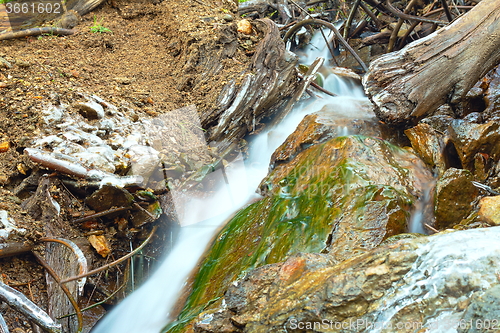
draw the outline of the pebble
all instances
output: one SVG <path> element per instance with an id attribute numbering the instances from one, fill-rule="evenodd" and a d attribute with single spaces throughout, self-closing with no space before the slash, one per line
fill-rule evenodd
<path id="1" fill-rule="evenodd" d="M 229 14 L 224 14 L 223 16 L 222 14 L 222 19 L 228 22 L 230 22 L 234 20 L 233 16 Z"/>
<path id="2" fill-rule="evenodd" d="M 5 141 L 0 143 L 0 151 L 1 153 L 6 152 L 8 151 L 10 147 L 10 143 L 7 141 Z"/>
<path id="3" fill-rule="evenodd" d="M 488 197 L 484 197 L 479 201 L 480 208 L 478 213 L 481 219 L 491 225 L 496 225 L 496 226 L 500 225 L 500 196 L 490 196 Z"/>
<path id="4" fill-rule="evenodd" d="M 127 85 L 131 83 L 133 81 L 129 78 L 125 77 L 115 77 L 114 80 L 115 81 L 118 83 L 125 85 Z"/>
<path id="5" fill-rule="evenodd" d="M 22 60 L 17 60 L 16 63 L 19 67 L 24 68 L 28 68 L 30 65 L 30 63 L 26 61 Z"/>
<path id="6" fill-rule="evenodd" d="M 244 34 L 249 35 L 253 34 L 251 33 L 253 32 L 251 23 L 248 20 L 244 19 L 237 23 L 237 31 Z"/>

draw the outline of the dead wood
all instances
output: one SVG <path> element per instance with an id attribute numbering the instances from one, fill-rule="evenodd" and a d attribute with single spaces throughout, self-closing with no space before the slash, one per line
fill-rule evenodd
<path id="1" fill-rule="evenodd" d="M 218 119 L 216 124 L 210 131 L 210 140 L 215 141 L 227 140 L 229 142 L 235 142 L 249 132 L 253 130 L 262 118 L 271 116 L 285 103 L 294 91 L 298 80 L 295 68 L 297 61 L 296 56 L 286 50 L 278 29 L 275 23 L 268 19 L 256 20 L 255 28 L 266 35 L 260 42 L 253 57 L 248 73 L 244 74 L 239 85 L 234 79 L 223 89 L 219 98 L 219 109 L 209 117 Z M 202 123 L 208 121 L 205 119 Z"/>
<path id="2" fill-rule="evenodd" d="M 44 176 L 40 178 L 38 187 L 34 195 L 25 201 L 22 206 L 33 218 L 42 221 L 45 226 L 45 235 L 50 238 L 59 237 L 67 238 L 71 237 L 74 233 L 69 225 L 64 221 L 60 215 L 60 204 L 55 201 L 50 192 L 50 188 L 57 188 L 60 184 L 57 179 Z M 50 267 L 62 278 L 79 274 L 79 266 L 73 252 L 66 247 L 59 244 L 51 243 L 46 243 L 45 252 L 45 260 Z M 73 306 L 57 282 L 48 273 L 47 275 L 48 313 L 52 318 L 57 318 L 69 313 L 73 312 Z M 63 331 L 70 333 L 77 332 L 79 324 L 76 317 L 72 317 L 61 320 Z M 78 299 L 78 285 L 76 281 L 66 286 L 73 298 Z M 62 192 L 58 201 L 64 200 Z"/>
<path id="3" fill-rule="evenodd" d="M 444 103 L 456 104 L 464 97 L 473 85 L 493 67 L 500 62 L 500 36 L 497 32 L 500 28 L 500 2 L 493 0 L 483 0 L 473 9 L 450 25 L 395 52 L 387 54 L 373 61 L 370 65 L 370 71 L 363 79 L 363 85 L 367 94 L 376 107 L 376 113 L 381 120 L 391 124 L 411 124 L 431 113 Z"/>
<path id="4" fill-rule="evenodd" d="M 67 2 L 67 10 L 73 10 L 77 12 L 80 16 L 82 16 L 88 13 L 103 3 L 104 3 L 105 0 L 71 0 Z"/>

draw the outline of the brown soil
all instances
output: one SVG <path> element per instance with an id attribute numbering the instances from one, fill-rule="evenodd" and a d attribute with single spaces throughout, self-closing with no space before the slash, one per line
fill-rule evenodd
<path id="1" fill-rule="evenodd" d="M 139 116 L 153 116 L 191 104 L 196 105 L 199 113 L 208 112 L 215 107 L 215 102 L 224 84 L 243 71 L 249 63 L 250 57 L 241 40 L 235 55 L 222 61 L 223 69 L 215 75 L 207 76 L 199 64 L 206 60 L 203 55 L 218 51 L 222 31 L 237 20 L 234 4 L 209 1 L 168 0 L 163 2 L 147 0 L 112 0 L 84 17 L 76 27 L 77 34 L 65 37 L 46 36 L 0 41 L 0 56 L 13 66 L 0 64 L 0 147 L 9 146 L 8 151 L 0 153 L 0 210 L 6 210 L 17 223 L 28 230 L 25 236 L 14 236 L 18 240 L 37 245 L 37 239 L 43 236 L 43 226 L 40 221 L 32 220 L 19 204 L 31 193 L 26 193 L 20 198 L 12 193 L 13 189 L 32 172 L 34 166 L 23 153 L 24 148 L 30 146 L 32 138 L 38 134 L 44 125 L 41 112 L 46 105 L 61 102 L 69 104 L 79 99 L 79 92 L 94 94 L 116 105 L 126 104 L 133 107 Z M 46 290 L 44 270 L 30 253 L 0 259 L 0 280 L 14 287 L 26 295 L 42 308 L 46 308 Z M 32 328 L 26 318 L 4 305 L 0 305 L 0 312 L 4 314 L 11 330 L 30 332 Z M 94 25 L 94 18 L 112 32 L 92 33 L 89 28 Z M 102 259 L 94 252 L 93 268 L 102 264 Z M 84 238 L 86 230 L 73 229 L 74 236 Z M 125 250 L 128 245 L 115 242 Z M 125 254 L 121 252 L 115 254 L 115 259 Z"/>

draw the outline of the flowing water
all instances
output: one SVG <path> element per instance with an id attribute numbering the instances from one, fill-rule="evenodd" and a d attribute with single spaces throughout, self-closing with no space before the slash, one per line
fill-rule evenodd
<path id="1" fill-rule="evenodd" d="M 328 109 L 342 110 L 348 118 L 357 117 L 373 117 L 373 114 L 365 114 L 357 109 L 356 105 L 367 101 L 361 87 L 350 80 L 346 80 L 327 74 L 324 79 L 324 88 L 339 95 L 334 97 L 319 93 L 320 97 L 313 100 L 299 103 L 289 115 L 278 126 L 260 134 L 253 139 L 249 151 L 249 158 L 245 160 L 240 155 L 226 166 L 210 175 L 219 183 L 218 189 L 211 198 L 198 199 L 189 197 L 189 193 L 174 193 L 174 201 L 178 200 L 176 207 L 182 228 L 172 250 L 148 281 L 123 301 L 109 314 L 105 317 L 92 332 L 98 333 L 158 333 L 167 323 L 171 309 L 176 302 L 188 276 L 193 269 L 214 235 L 229 217 L 250 201 L 259 198 L 255 191 L 263 177 L 267 174 L 271 155 L 274 151 L 295 129 L 305 115 L 320 110 L 326 105 L 333 105 Z M 326 57 L 324 48 L 313 47 L 301 61 L 309 65 L 318 56 Z M 349 134 L 349 128 L 344 126 L 338 130 L 343 135 Z M 322 37 L 315 36 L 312 44 L 319 45 Z"/>

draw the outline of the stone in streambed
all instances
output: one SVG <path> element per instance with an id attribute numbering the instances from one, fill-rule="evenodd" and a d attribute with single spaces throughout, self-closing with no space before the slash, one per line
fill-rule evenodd
<path id="1" fill-rule="evenodd" d="M 443 155 L 445 144 L 445 136 L 426 123 L 419 123 L 418 125 L 409 129 L 405 130 L 405 133 L 410 140 L 412 146 L 415 151 L 429 167 L 436 170 L 439 176 L 445 172 L 446 168 L 446 160 L 444 154 Z"/>
<path id="2" fill-rule="evenodd" d="M 124 189 L 108 185 L 104 185 L 85 200 L 86 204 L 91 208 L 97 212 L 107 210 L 113 207 L 128 207 L 133 203 L 134 199 L 133 195 Z"/>
<path id="3" fill-rule="evenodd" d="M 500 196 L 494 196 L 490 197 L 484 197 L 480 200 L 479 204 L 480 208 L 478 214 L 480 218 L 491 225 L 500 225 Z"/>
<path id="4" fill-rule="evenodd" d="M 349 134 L 356 135 L 363 133 L 363 135 L 386 138 L 388 130 L 386 126 L 378 121 L 374 114 L 370 103 L 362 101 L 357 101 L 357 108 L 344 109 L 341 105 L 326 105 L 319 111 L 305 116 L 294 132 L 285 141 L 281 146 L 276 149 L 271 158 L 271 167 L 277 164 L 289 161 L 302 151 L 313 145 L 325 142 L 332 138 Z M 271 131 L 268 135 L 273 135 Z"/>
<path id="5" fill-rule="evenodd" d="M 436 186 L 435 205 L 435 228 L 442 229 L 451 228 L 469 215 L 472 210 L 472 203 L 479 193 L 478 189 L 472 184 L 474 177 L 468 170 L 461 169 L 449 168 L 437 182 Z"/>
<path id="6" fill-rule="evenodd" d="M 475 173 L 474 162 L 475 157 L 478 153 L 482 153 L 486 154 L 487 158 L 495 162 L 500 161 L 500 145 L 497 143 L 500 142 L 500 121 L 492 121 L 482 124 L 476 124 L 457 119 L 451 122 L 449 129 L 450 140 L 453 142 L 463 167 Z"/>
<path id="7" fill-rule="evenodd" d="M 244 332 L 249 333 L 272 332 L 333 332 L 354 333 L 379 331 L 370 325 L 385 323 L 385 329 L 381 332 L 445 332 L 452 326 L 460 332 L 483 332 L 487 330 L 475 330 L 477 323 L 494 323 L 498 317 L 500 296 L 497 276 L 500 266 L 498 262 L 500 227 L 443 233 L 428 237 L 421 237 L 386 245 L 336 265 L 329 262 L 329 255 L 309 254 L 297 254 L 282 262 L 261 267 L 249 272 L 238 281 L 232 284 L 217 307 L 205 311 L 199 315 L 194 324 L 195 332 L 223 332 L 217 328 L 224 327 L 224 332 Z M 402 324 L 410 325 L 407 330 L 401 330 Z M 475 327 L 465 327 L 471 320 Z"/>

